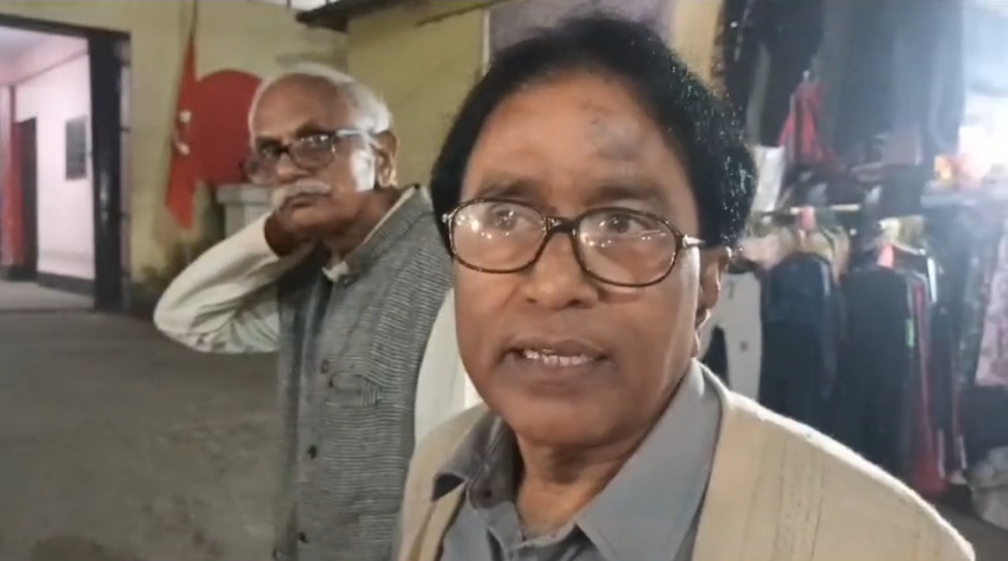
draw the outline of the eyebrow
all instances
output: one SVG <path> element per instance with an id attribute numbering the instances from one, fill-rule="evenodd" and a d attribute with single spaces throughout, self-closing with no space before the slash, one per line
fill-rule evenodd
<path id="1" fill-rule="evenodd" d="M 313 121 L 308 121 L 299 126 L 294 132 L 293 137 L 298 138 L 319 134 L 328 134 L 334 131 L 330 128 L 324 127 Z M 282 143 L 281 139 L 274 136 L 257 136 L 254 140 L 255 145 L 269 145 Z"/>
<path id="2" fill-rule="evenodd" d="M 612 205 L 619 202 L 635 202 L 647 205 L 656 205 L 663 210 L 670 211 L 673 205 L 666 194 L 667 190 L 660 185 L 644 180 L 624 179 L 617 181 L 608 181 L 592 186 L 586 186 L 584 202 L 586 207 L 594 207 Z M 495 181 L 479 191 L 477 196 L 481 198 L 498 198 L 513 199 L 528 202 L 540 202 L 542 194 L 532 181 L 518 179 Z"/>
<path id="3" fill-rule="evenodd" d="M 482 198 L 498 198 L 515 199 L 525 201 L 532 201 L 539 198 L 536 188 L 530 181 L 518 179 L 501 179 L 489 183 L 489 185 L 480 189 L 477 195 Z"/>
<path id="4" fill-rule="evenodd" d="M 586 199 L 587 206 L 599 206 L 624 201 L 630 201 L 659 206 L 670 211 L 671 203 L 666 195 L 666 189 L 652 182 L 636 180 L 625 180 L 616 182 L 607 182 L 595 187 L 591 188 Z"/>

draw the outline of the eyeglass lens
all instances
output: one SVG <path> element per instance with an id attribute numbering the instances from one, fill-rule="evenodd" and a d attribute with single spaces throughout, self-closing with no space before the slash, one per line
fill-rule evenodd
<path id="1" fill-rule="evenodd" d="M 650 284 L 666 276 L 674 263 L 680 241 L 675 233 L 659 219 L 630 209 L 603 209 L 580 216 L 576 229 L 576 245 L 580 262 L 589 274 L 605 282 L 629 286 Z M 460 207 L 453 216 L 452 231 L 454 250 L 458 259 L 469 266 L 489 272 L 514 272 L 530 266 L 540 253 L 547 234 L 548 218 L 534 207 L 519 203 L 496 201 L 479 201 Z"/>
<path id="2" fill-rule="evenodd" d="M 333 134 L 315 134 L 296 139 L 286 147 L 278 143 L 260 146 L 253 150 L 244 164 L 245 172 L 251 180 L 269 180 L 275 178 L 281 158 L 286 154 L 295 165 L 307 171 L 314 171 L 322 168 L 331 163 L 334 157 L 346 143 L 345 135 Z"/>

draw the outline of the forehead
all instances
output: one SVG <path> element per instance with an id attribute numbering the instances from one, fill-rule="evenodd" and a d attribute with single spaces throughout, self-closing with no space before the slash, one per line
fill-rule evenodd
<path id="1" fill-rule="evenodd" d="M 290 76 L 281 79 L 265 89 L 259 99 L 251 120 L 252 133 L 255 138 L 282 138 L 293 135 L 306 128 L 336 129 L 351 125 L 352 115 L 351 108 L 342 92 L 324 79 L 308 76 Z"/>
<path id="2" fill-rule="evenodd" d="M 486 122 L 469 162 L 463 188 L 463 198 L 504 195 L 533 199 L 538 203 L 553 206 L 587 206 L 615 201 L 599 199 L 630 198 L 649 199 L 654 205 L 672 208 L 675 199 L 692 198 L 683 162 L 660 129 L 627 86 L 617 80 L 585 72 L 557 78 L 525 88 L 502 102 Z"/>

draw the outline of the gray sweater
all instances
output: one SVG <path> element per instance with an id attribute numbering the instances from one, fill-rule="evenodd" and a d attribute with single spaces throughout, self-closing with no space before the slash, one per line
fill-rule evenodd
<path id="1" fill-rule="evenodd" d="M 282 427 L 280 482 L 276 508 L 276 558 L 286 561 L 385 561 L 396 525 L 408 464 L 414 445 L 414 413 L 417 376 L 431 328 L 450 285 L 450 258 L 440 240 L 428 201 L 423 196 L 412 196 L 345 260 L 349 271 L 334 284 L 321 272 L 327 257 L 321 250 L 291 271 L 279 282 L 281 337 L 279 365 L 279 399 Z"/>

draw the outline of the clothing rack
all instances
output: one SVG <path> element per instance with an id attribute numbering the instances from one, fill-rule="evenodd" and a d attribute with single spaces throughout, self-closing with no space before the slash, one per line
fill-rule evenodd
<path id="1" fill-rule="evenodd" d="M 754 213 L 754 217 L 778 217 L 797 216 L 804 212 L 810 208 L 817 212 L 820 211 L 827 211 L 837 213 L 856 213 L 861 211 L 862 204 L 834 204 L 836 205 L 816 206 L 796 206 Z"/>
<path id="2" fill-rule="evenodd" d="M 833 204 L 835 205 L 814 206 L 810 205 L 786 207 L 769 211 L 754 212 L 749 219 L 752 224 L 769 224 L 793 220 L 804 228 L 812 228 L 821 222 L 820 218 L 841 215 L 859 215 L 865 208 L 860 204 Z"/>

